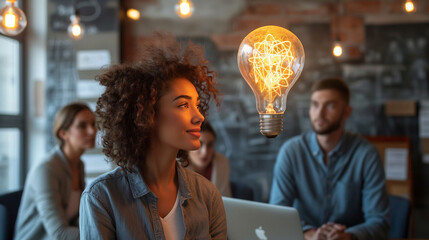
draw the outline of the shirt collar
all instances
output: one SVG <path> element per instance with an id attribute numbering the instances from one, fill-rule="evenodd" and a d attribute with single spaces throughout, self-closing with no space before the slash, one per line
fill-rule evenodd
<path id="1" fill-rule="evenodd" d="M 151 193 L 151 191 L 145 182 L 140 172 L 136 166 L 133 167 L 133 172 L 127 171 L 128 176 L 131 190 L 134 198 L 139 198 L 147 194 Z M 176 170 L 178 178 L 179 187 L 179 191 L 182 198 L 188 199 L 192 197 L 188 187 L 189 185 L 186 178 L 186 174 L 184 169 L 176 161 Z"/>
<path id="2" fill-rule="evenodd" d="M 314 156 L 318 156 L 319 154 L 323 154 L 323 152 L 319 145 L 316 136 L 316 134 L 313 130 L 309 135 L 310 148 L 313 155 Z M 336 155 L 342 155 L 344 151 L 343 152 L 343 148 L 346 136 L 346 132 L 344 131 L 342 136 L 339 142 L 335 147 L 328 155 L 331 156 L 335 154 Z"/>

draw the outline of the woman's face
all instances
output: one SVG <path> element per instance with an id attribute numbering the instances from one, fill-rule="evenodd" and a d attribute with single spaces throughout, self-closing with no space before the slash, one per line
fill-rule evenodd
<path id="1" fill-rule="evenodd" d="M 202 146 L 198 149 L 194 151 L 190 151 L 189 154 L 190 160 L 192 165 L 193 165 L 197 168 L 203 170 L 208 167 L 208 166 L 212 161 L 214 156 L 215 150 L 215 138 L 213 134 L 212 133 L 208 131 L 203 131 L 205 132 L 201 132 L 200 142 Z"/>
<path id="2" fill-rule="evenodd" d="M 204 119 L 203 115 L 199 112 L 199 96 L 193 84 L 188 80 L 184 78 L 178 78 L 171 81 L 168 88 L 163 96 L 160 98 L 159 103 L 158 115 L 156 120 L 158 137 L 161 142 L 178 149 L 190 151 L 200 148 L 200 126 Z"/>
<path id="3" fill-rule="evenodd" d="M 60 137 L 64 140 L 65 144 L 72 148 L 79 151 L 89 149 L 94 147 L 97 130 L 95 126 L 95 116 L 90 110 L 86 109 L 78 113 L 70 126 L 68 130 L 61 130 Z"/>

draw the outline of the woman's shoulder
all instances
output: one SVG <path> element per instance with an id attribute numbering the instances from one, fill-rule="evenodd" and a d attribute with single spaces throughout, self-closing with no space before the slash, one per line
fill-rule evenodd
<path id="1" fill-rule="evenodd" d="M 47 154 L 43 159 L 36 163 L 30 172 L 30 174 L 32 173 L 36 173 L 40 174 L 43 172 L 54 172 L 52 173 L 58 172 L 61 170 L 64 164 L 62 160 L 60 155 L 57 153 L 57 149 L 55 148 L 48 152 Z"/>
<path id="2" fill-rule="evenodd" d="M 125 172 L 122 168 L 118 167 L 97 177 L 88 184 L 84 191 L 84 193 L 88 193 L 94 195 L 100 195 L 108 193 L 110 190 L 115 189 L 122 189 L 127 185 L 126 174 Z"/>

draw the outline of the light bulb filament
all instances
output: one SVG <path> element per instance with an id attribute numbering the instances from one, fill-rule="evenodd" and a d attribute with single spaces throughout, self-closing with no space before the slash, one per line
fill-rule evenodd
<path id="1" fill-rule="evenodd" d="M 289 86 L 288 80 L 294 73 L 291 68 L 294 58 L 291 49 L 292 45 L 290 41 L 284 41 L 276 40 L 272 34 L 268 34 L 263 41 L 254 43 L 253 55 L 247 60 L 252 63 L 253 69 L 254 80 L 261 92 L 267 92 L 268 94 L 269 102 L 272 102 L 275 97 L 282 95 L 282 89 Z M 269 111 L 270 106 L 267 106 L 267 111 Z"/>
<path id="2" fill-rule="evenodd" d="M 4 20 L 4 26 L 7 28 L 16 28 L 17 25 L 16 20 L 17 18 L 12 10 L 10 10 L 9 13 L 6 14 Z"/>

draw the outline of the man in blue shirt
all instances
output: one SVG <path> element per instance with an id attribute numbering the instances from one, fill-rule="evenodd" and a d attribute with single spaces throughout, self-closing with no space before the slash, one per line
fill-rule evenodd
<path id="1" fill-rule="evenodd" d="M 278 154 L 274 170 L 273 186 L 271 192 L 270 203 L 280 205 L 293 206 L 299 211 L 306 240 L 327 239 L 357 239 L 361 240 L 386 239 L 389 228 L 388 211 L 388 198 L 385 186 L 385 177 L 382 162 L 376 148 L 361 137 L 344 131 L 345 120 L 350 116 L 352 110 L 349 104 L 350 92 L 347 85 L 340 79 L 327 79 L 315 83 L 312 88 L 311 103 L 309 112 L 313 131 L 295 137 L 286 142 L 281 148 Z"/>

